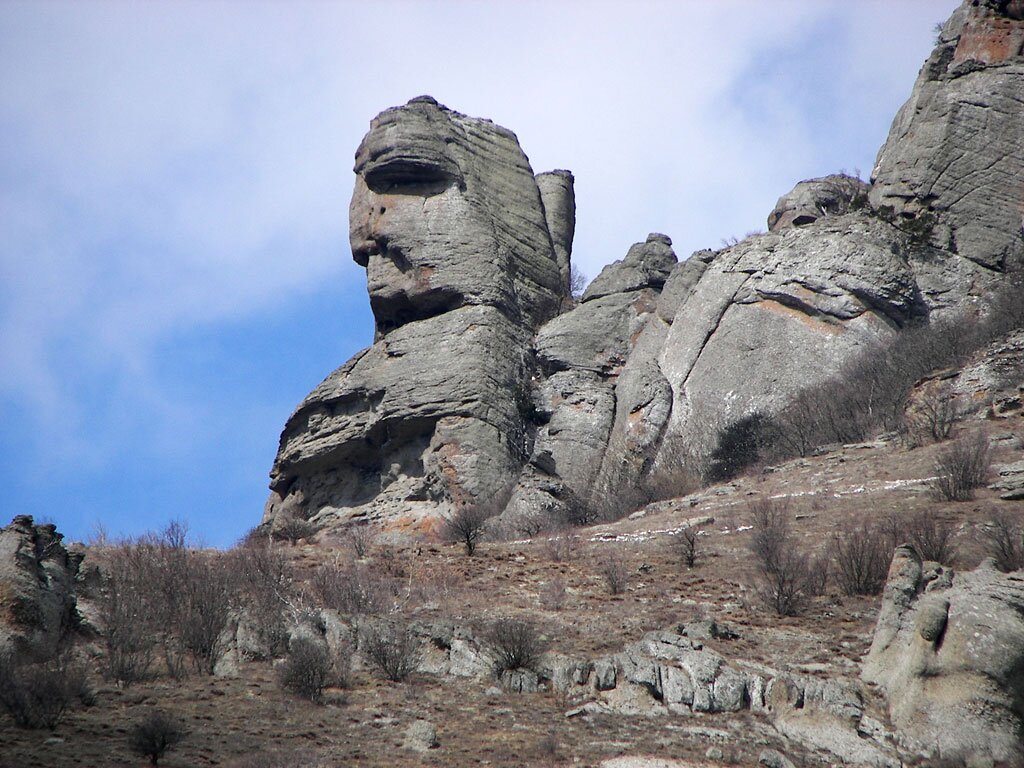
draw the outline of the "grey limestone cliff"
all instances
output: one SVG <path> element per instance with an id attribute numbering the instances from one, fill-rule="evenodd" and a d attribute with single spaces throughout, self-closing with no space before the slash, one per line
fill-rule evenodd
<path id="1" fill-rule="evenodd" d="M 363 517 L 392 526 L 425 525 L 463 504 L 485 505 L 509 519 L 532 518 L 531 527 L 590 506 L 610 489 L 633 487 L 686 454 L 706 463 L 720 434 L 749 418 L 772 418 L 806 390 L 822 386 L 870 350 L 885 350 L 906 331 L 984 311 L 985 297 L 1021 270 L 1024 259 L 1024 13 L 1016 1 L 966 1 L 949 20 L 882 148 L 870 184 L 841 174 L 802 182 L 781 198 L 768 218 L 769 231 L 718 251 L 701 251 L 679 262 L 668 236 L 654 233 L 596 276 L 578 303 L 569 294 L 575 211 L 572 174 L 564 170 L 535 175 L 513 133 L 486 120 L 465 117 L 424 96 L 376 117 L 357 152 L 350 214 L 352 257 L 366 269 L 368 294 L 376 325 L 375 342 L 329 376 L 301 403 L 283 430 L 265 515 L 268 525 L 298 515 L 326 527 Z"/>

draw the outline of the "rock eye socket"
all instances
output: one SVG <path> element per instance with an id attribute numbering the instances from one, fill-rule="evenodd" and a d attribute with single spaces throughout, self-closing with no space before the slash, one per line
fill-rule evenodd
<path id="1" fill-rule="evenodd" d="M 379 194 L 400 194 L 424 196 L 430 196 L 438 194 L 459 181 L 458 176 L 449 169 L 436 164 L 415 159 L 396 159 L 367 168 L 363 172 L 364 181 L 371 190 Z"/>

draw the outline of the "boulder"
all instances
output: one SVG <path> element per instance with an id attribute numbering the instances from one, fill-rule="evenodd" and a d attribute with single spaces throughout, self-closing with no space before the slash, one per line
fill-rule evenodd
<path id="1" fill-rule="evenodd" d="M 977 764 L 988 762 L 1016 764 L 1024 760 L 1024 606 L 1024 580 L 1020 573 L 1001 574 L 990 559 L 973 571 L 955 574 L 922 561 L 912 546 L 901 546 L 895 551 L 873 640 L 863 668 L 862 679 L 878 686 L 887 698 L 892 723 L 905 747 L 938 758 Z"/>

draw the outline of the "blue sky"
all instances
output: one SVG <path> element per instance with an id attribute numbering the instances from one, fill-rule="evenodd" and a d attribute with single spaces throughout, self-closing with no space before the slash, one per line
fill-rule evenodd
<path id="1" fill-rule="evenodd" d="M 458 111 L 495 120 L 516 132 L 536 171 L 567 167 L 576 174 L 578 215 L 574 259 L 590 277 L 652 231 L 669 233 L 680 256 L 763 227 L 776 198 L 799 180 L 842 169 L 868 176 L 878 148 L 955 0 L 732 2 L 527 2 L 53 3 L 6 1 L 0 7 L 0 472 L 6 515 L 29 514 L 55 522 L 71 539 L 85 539 L 98 524 L 114 535 L 132 535 L 182 518 L 206 544 L 228 546 L 259 521 L 280 428 L 303 395 L 373 337 L 363 272 L 351 260 L 347 242 L 347 210 L 354 150 L 375 113 L 426 92 Z"/>

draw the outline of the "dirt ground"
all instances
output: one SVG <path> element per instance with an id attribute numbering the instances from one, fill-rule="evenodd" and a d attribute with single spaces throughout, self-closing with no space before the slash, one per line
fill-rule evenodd
<path id="1" fill-rule="evenodd" d="M 484 542 L 475 557 L 466 557 L 459 548 L 428 540 L 374 548 L 366 562 L 406 579 L 411 596 L 403 609 L 410 619 L 445 618 L 476 627 L 503 615 L 528 616 L 540 629 L 549 650 L 586 659 L 617 651 L 649 631 L 708 617 L 733 629 L 740 637 L 707 643 L 726 657 L 814 675 L 855 679 L 873 629 L 880 598 L 843 596 L 833 582 L 800 616 L 780 618 L 763 607 L 753 587 L 754 567 L 749 551 L 750 500 L 770 497 L 787 504 L 794 532 L 809 549 L 824 555 L 831 536 L 872 515 L 927 513 L 957 525 L 955 568 L 972 568 L 983 556 L 976 529 L 995 508 L 1024 515 L 1024 502 L 1007 502 L 983 487 L 970 502 L 938 502 L 928 486 L 939 445 L 908 450 L 892 440 L 843 447 L 776 467 L 761 467 L 730 483 L 685 498 L 657 504 L 615 523 L 522 542 Z M 156 679 L 121 690 L 96 678 L 96 705 L 71 710 L 53 732 L 18 730 L 5 718 L 0 721 L 1 768 L 60 766 L 127 766 L 144 764 L 127 750 L 127 728 L 155 706 L 169 711 L 187 725 L 187 737 L 159 763 L 168 766 L 347 766 L 594 765 L 621 754 L 686 759 L 691 765 L 754 765 L 765 746 L 783 749 L 797 761 L 815 765 L 817 758 L 790 748 L 760 716 L 750 713 L 649 717 L 613 715 L 565 716 L 579 702 L 553 690 L 521 695 L 496 690 L 492 682 L 417 674 L 406 683 L 390 683 L 364 669 L 354 673 L 348 690 L 331 692 L 319 706 L 282 691 L 270 663 L 243 663 L 236 678 L 212 678 L 194 675 L 182 682 Z M 1024 416 L 977 422 L 993 439 L 993 465 L 1019 460 L 1024 454 Z M 339 542 L 327 540 L 285 548 L 302 574 L 332 555 L 350 556 Z M 714 519 L 700 524 L 698 565 L 686 569 L 674 545 L 680 525 L 700 516 Z M 435 724 L 440 746 L 422 753 L 403 746 L 406 727 L 419 718 Z M 628 578 L 623 593 L 611 596 L 601 574 L 609 558 L 619 559 Z"/>

